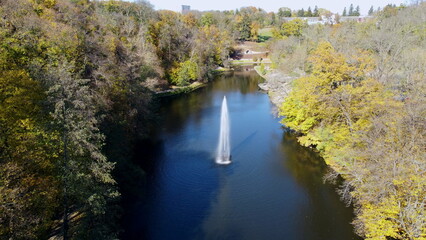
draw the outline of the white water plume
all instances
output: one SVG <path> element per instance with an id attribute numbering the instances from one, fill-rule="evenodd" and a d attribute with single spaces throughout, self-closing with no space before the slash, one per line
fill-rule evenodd
<path id="1" fill-rule="evenodd" d="M 224 96 L 222 103 L 221 113 L 220 132 L 219 141 L 217 149 L 216 163 L 219 164 L 229 164 L 231 163 L 230 146 L 230 127 L 228 110 L 226 97 Z"/>

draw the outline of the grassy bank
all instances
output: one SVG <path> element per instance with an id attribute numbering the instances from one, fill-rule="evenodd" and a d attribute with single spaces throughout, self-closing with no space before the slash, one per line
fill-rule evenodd
<path id="1" fill-rule="evenodd" d="M 178 95 L 195 91 L 196 90 L 205 86 L 206 84 L 207 83 L 195 82 L 188 86 L 180 87 L 175 86 L 171 89 L 163 91 L 157 92 L 155 94 L 156 96 L 161 98 L 165 97 L 169 97 Z"/>

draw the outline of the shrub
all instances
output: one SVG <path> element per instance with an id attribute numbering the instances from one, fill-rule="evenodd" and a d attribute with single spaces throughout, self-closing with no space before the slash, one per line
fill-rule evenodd
<path id="1" fill-rule="evenodd" d="M 179 63 L 178 67 L 172 69 L 170 77 L 172 83 L 177 85 L 178 86 L 184 86 L 188 85 L 190 81 L 196 80 L 198 77 L 198 66 L 196 62 L 191 60 L 187 60 L 187 61 Z"/>

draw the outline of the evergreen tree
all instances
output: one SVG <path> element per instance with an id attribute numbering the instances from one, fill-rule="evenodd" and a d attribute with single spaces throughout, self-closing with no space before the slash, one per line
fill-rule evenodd
<path id="1" fill-rule="evenodd" d="M 370 9 L 369 8 L 368 14 L 369 16 L 373 15 L 374 11 L 374 9 L 372 5 Z"/>
<path id="2" fill-rule="evenodd" d="M 360 16 L 360 9 L 359 5 L 358 5 L 355 10 L 354 12 L 354 16 Z"/>
<path id="3" fill-rule="evenodd" d="M 238 23 L 238 28 L 240 35 L 240 39 L 243 40 L 247 40 L 250 38 L 251 34 L 251 22 L 250 17 L 246 14 L 244 14 L 239 24 Z"/>
<path id="4" fill-rule="evenodd" d="M 313 16 L 315 17 L 319 17 L 319 11 L 317 6 L 316 5 L 313 12 Z"/>
<path id="5" fill-rule="evenodd" d="M 351 4 L 349 9 L 348 16 L 355 16 L 353 15 L 354 13 L 354 9 L 353 4 Z"/>
<path id="6" fill-rule="evenodd" d="M 305 16 L 305 12 L 303 8 L 301 9 L 297 12 L 297 17 L 304 17 Z"/>
<path id="7" fill-rule="evenodd" d="M 343 11 L 342 16 L 347 16 L 347 13 L 346 6 Z"/>
<path id="8" fill-rule="evenodd" d="M 305 14 L 306 17 L 312 17 L 313 15 L 311 8 L 312 7 L 308 7 L 308 9 L 306 13 Z"/>

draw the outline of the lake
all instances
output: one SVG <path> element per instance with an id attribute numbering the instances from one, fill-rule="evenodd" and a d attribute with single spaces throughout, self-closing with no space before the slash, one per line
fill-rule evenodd
<path id="1" fill-rule="evenodd" d="M 251 68 L 244 68 L 238 71 L 223 74 L 207 86 L 192 93 L 165 100 L 161 104 L 159 112 L 161 119 L 151 137 L 151 144 L 139 146 L 147 149 L 138 149 L 134 161 L 146 170 L 146 187 L 141 190 L 143 196 L 132 204 L 125 206 L 126 213 L 123 239 L 151 239 L 155 240 L 172 239 L 228 239 L 232 240 L 247 239 L 293 239 L 326 240 L 359 239 L 353 232 L 351 222 L 353 218 L 353 208 L 344 206 L 335 190 L 337 187 L 323 182 L 323 177 L 327 169 L 322 159 L 312 150 L 299 145 L 294 135 L 280 124 L 267 94 L 258 91 L 258 84 L 261 79 Z M 228 165 L 216 165 L 215 154 L 219 135 L 221 103 L 224 96 L 227 96 L 230 120 L 230 132 L 232 163 Z"/>

